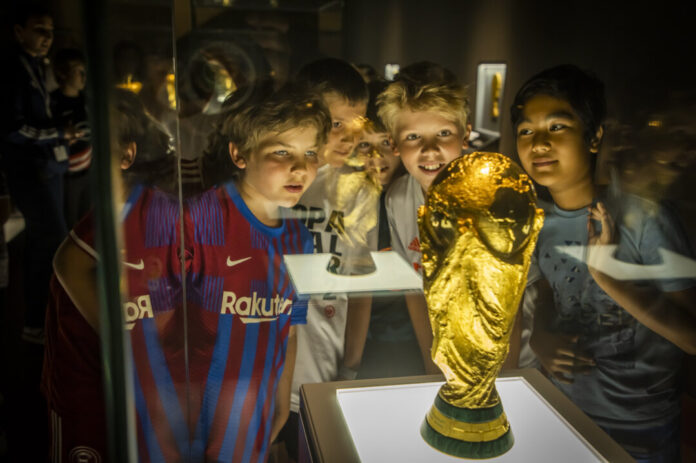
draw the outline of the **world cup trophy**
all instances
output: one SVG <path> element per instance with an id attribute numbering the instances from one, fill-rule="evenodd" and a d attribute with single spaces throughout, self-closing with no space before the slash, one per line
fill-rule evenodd
<path id="1" fill-rule="evenodd" d="M 525 285 L 531 257 L 543 220 L 543 210 L 536 208 L 536 195 L 531 181 L 521 168 L 503 154 L 475 152 L 452 161 L 436 178 L 428 191 L 426 204 L 419 209 L 418 220 L 421 243 L 425 295 L 434 338 L 431 353 L 434 362 L 442 371 L 446 379 L 421 427 L 421 434 L 429 445 L 447 454 L 469 458 L 490 458 L 504 453 L 512 447 L 514 440 L 495 385 L 495 380 L 508 353 L 510 335 Z"/>

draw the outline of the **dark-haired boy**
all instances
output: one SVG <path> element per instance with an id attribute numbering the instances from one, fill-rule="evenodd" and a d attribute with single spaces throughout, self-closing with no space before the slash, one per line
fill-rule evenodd
<path id="1" fill-rule="evenodd" d="M 349 63 L 338 59 L 326 58 L 310 63 L 301 69 L 296 78 L 298 83 L 320 94 L 330 113 L 332 126 L 323 153 L 324 165 L 318 169 L 316 180 L 302 197 L 294 209 L 312 234 L 314 241 L 314 253 L 333 253 L 331 267 L 338 273 L 351 274 L 344 260 L 349 249 L 341 237 L 343 220 L 351 211 L 340 208 L 330 199 L 339 196 L 337 181 L 339 170 L 354 150 L 356 138 L 361 129 L 368 99 L 367 87 L 359 72 Z M 307 315 L 307 324 L 298 328 L 298 351 L 292 390 L 291 415 L 281 437 L 285 442 L 291 456 L 297 456 L 297 420 L 299 408 L 299 389 L 302 384 L 335 380 L 340 375 L 339 368 L 343 358 L 349 300 L 345 293 L 310 298 Z M 363 299 L 353 299 L 350 304 L 360 304 Z M 374 201 L 375 211 L 378 204 Z M 321 273 L 327 270 L 317 269 Z"/>
<path id="2" fill-rule="evenodd" d="M 15 44 L 2 77 L 0 97 L 0 149 L 6 171 L 10 196 L 25 218 L 25 314 L 23 338 L 31 342 L 42 342 L 44 318 L 53 254 L 67 232 L 63 211 L 63 175 L 67 167 L 67 144 L 78 134 L 72 126 L 57 126 L 51 110 L 51 100 L 46 85 L 46 68 L 45 59 L 53 40 L 53 18 L 48 10 L 31 2 L 19 5 L 13 25 Z"/>
<path id="3" fill-rule="evenodd" d="M 602 189 L 594 182 L 594 169 L 604 133 L 603 121 L 606 113 L 603 84 L 594 76 L 569 64 L 545 70 L 529 79 L 517 93 L 510 111 L 521 164 L 535 182 L 548 189 L 554 203 L 545 210 L 545 222 L 535 250 L 537 281 L 533 283 L 538 296 L 530 344 L 553 382 L 586 413 L 640 462 L 679 461 L 679 372 L 684 352 L 696 353 L 696 290 L 693 280 L 670 276 L 671 267 L 649 279 L 618 273 L 610 268 L 648 268 L 664 264 L 660 249 L 691 257 L 689 246 L 676 218 L 664 207 L 629 194 Z M 581 256 L 570 249 L 583 249 Z M 604 253 L 608 246 L 616 247 Z"/>
<path id="4" fill-rule="evenodd" d="M 76 49 L 61 49 L 54 55 L 53 64 L 54 74 L 59 87 L 51 93 L 54 117 L 60 126 L 71 126 L 80 132 L 80 136 L 71 141 L 68 148 L 68 171 L 65 176 L 65 217 L 68 228 L 72 228 L 77 222 L 91 207 L 91 200 L 89 192 L 89 169 L 92 159 L 92 148 L 89 138 L 89 128 L 83 91 L 86 83 L 85 60 L 83 53 Z"/>

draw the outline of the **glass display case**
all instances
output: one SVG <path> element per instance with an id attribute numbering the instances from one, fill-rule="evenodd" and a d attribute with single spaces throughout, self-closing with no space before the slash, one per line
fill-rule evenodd
<path id="1" fill-rule="evenodd" d="M 442 382 L 436 377 L 426 376 L 303 385 L 301 392 L 302 401 L 301 416 L 305 462 L 360 462 L 365 463 L 389 461 L 412 462 L 454 462 L 463 460 L 443 453 L 429 446 L 420 435 L 419 428 Z M 486 461 L 591 462 L 629 462 L 634 460 L 536 370 L 507 371 L 499 377 L 496 384 L 514 436 L 514 445 L 507 453 Z"/>
<path id="2" fill-rule="evenodd" d="M 44 346 L 38 343 L 19 380 L 3 378 L 0 405 L 17 427 L 0 424 L 0 439 L 7 428 L 8 460 L 38 460 L 48 452 L 58 459 L 57 441 L 31 443 L 38 422 L 55 434 L 59 413 L 71 408 L 48 396 L 50 424 L 41 409 L 24 414 L 23 403 L 38 404 L 55 390 L 45 378 L 50 367 L 77 409 L 99 411 L 94 421 L 103 425 L 103 461 L 202 461 L 200 433 L 220 432 L 219 460 L 291 461 L 271 441 L 275 387 L 282 373 L 290 329 L 263 326 L 275 315 L 289 316 L 290 292 L 298 307 L 308 306 L 306 319 L 296 323 L 298 348 L 291 411 L 300 415 L 300 462 L 455 461 L 428 446 L 417 432 L 441 382 L 429 357 L 432 332 L 423 293 L 423 261 L 418 218 L 429 188 L 415 180 L 421 173 L 431 180 L 449 164 L 434 140 L 456 134 L 455 158 L 476 151 L 497 151 L 526 167 L 520 137 L 532 136 L 529 118 L 513 100 L 528 78 L 553 65 L 569 62 L 596 72 L 605 95 L 606 122 L 590 141 L 585 129 L 576 141 L 589 143 L 587 169 L 597 180 L 588 200 L 570 212 L 553 202 L 553 187 L 533 183 L 547 217 L 570 217 L 579 236 L 546 245 L 531 275 L 511 346 L 514 358 L 522 350 L 526 365 L 540 365 L 530 344 L 536 311 L 545 295 L 560 308 L 553 322 L 554 334 L 582 329 L 571 347 L 585 368 L 612 378 L 598 387 L 613 387 L 627 378 L 646 392 L 637 403 L 667 410 L 673 426 L 681 411 L 679 386 L 683 351 L 693 354 L 691 297 L 696 277 L 696 213 L 693 103 L 695 75 L 684 60 L 672 60 L 664 50 L 692 57 L 691 43 L 680 35 L 691 26 L 678 8 L 636 13 L 594 2 L 581 6 L 559 5 L 562 15 L 536 5 L 522 7 L 514 0 L 432 3 L 356 0 L 47 0 L 54 10 L 55 38 L 52 51 L 41 62 L 50 91 L 59 85 L 50 66 L 62 47 L 84 50 L 87 84 L 83 92 L 89 122 L 91 210 L 86 221 L 66 224 L 74 233 L 60 237 L 81 250 L 64 261 L 45 259 L 42 279 L 55 270 Z M 342 63 L 361 80 L 358 103 L 347 98 L 351 118 L 334 117 L 327 101 L 336 96 L 317 83 L 294 108 L 324 108 L 327 138 L 340 128 L 345 160 L 338 168 L 325 159 L 323 141 L 304 151 L 317 159 L 317 171 L 341 170 L 306 197 L 295 206 L 283 207 L 279 218 L 298 227 L 277 237 L 271 226 L 264 228 L 236 190 L 238 160 L 230 125 L 236 115 L 260 108 L 270 95 L 312 84 L 306 65 L 327 58 Z M 495 461 L 631 462 L 629 455 L 565 396 L 563 383 L 577 372 L 565 369 L 553 384 L 537 370 L 505 371 L 496 383 L 512 427 L 515 446 Z M 393 82 L 419 82 L 423 77 L 462 91 L 454 112 L 463 117 L 435 131 L 430 143 L 408 151 L 381 118 L 377 97 Z M 10 248 L 8 302 L 3 308 L 3 367 L 17 371 L 25 299 L 39 287 L 22 266 L 31 264 L 30 251 L 51 233 L 44 228 L 27 242 L 27 223 L 18 208 L 2 227 Z M 621 308 L 588 270 L 590 249 L 603 272 L 634 295 L 655 289 L 639 301 L 687 316 L 668 327 L 641 317 L 639 310 Z M 602 219 L 589 219 L 587 209 L 600 198 L 623 220 L 605 246 L 591 247 Z M 471 224 L 482 234 L 519 218 L 500 207 L 480 221 L 441 222 L 447 238 Z M 337 268 L 336 261 L 355 257 L 342 246 L 351 226 L 360 233 L 359 258 L 369 261 L 368 270 Z M 235 440 L 215 412 L 218 402 L 228 418 L 243 416 L 261 428 Z M 74 334 L 56 355 L 56 340 L 67 331 L 57 322 L 58 303 L 74 302 Z M 255 368 L 259 389 L 246 396 L 245 382 L 223 388 L 224 372 Z M 61 268 L 70 274 L 86 255 L 90 263 L 75 280 L 89 288 L 86 308 L 71 291 Z M 248 236 L 220 218 L 234 208 L 255 228 Z M 526 169 L 539 169 L 539 180 L 557 164 L 557 158 L 533 159 L 529 148 Z M 74 456 L 63 449 L 64 458 L 93 458 L 93 454 L 77 445 Z M 69 376 L 71 362 L 88 367 L 88 375 Z M 480 303 L 490 295 L 473 283 L 467 286 Z M 7 20 L 7 49 L 16 45 L 15 29 Z M 244 241 L 251 251 L 237 256 L 229 250 Z M 333 181 L 346 187 L 333 197 L 325 184 Z M 404 136 L 415 145 L 426 136 L 412 131 Z M 688 435 L 685 453 L 696 456 L 696 444 Z M 613 419 L 632 412 L 628 406 L 611 412 Z M 372 211 L 356 219 L 349 207 Z M 248 267 L 263 253 L 265 267 Z M 288 153 L 285 145 L 270 153 L 277 158 Z M 554 280 L 543 295 L 535 285 Z M 210 360 L 223 350 L 225 363 Z M 572 120 L 584 124 L 589 116 L 584 113 Z M 546 135 L 566 129 L 557 123 Z M 393 164 L 379 162 L 386 151 Z M 394 176 L 381 183 L 382 170 Z M 250 283 L 243 293 L 233 285 Z M 292 429 L 282 439 L 295 440 Z M 290 239 L 300 235 L 302 247 Z"/>

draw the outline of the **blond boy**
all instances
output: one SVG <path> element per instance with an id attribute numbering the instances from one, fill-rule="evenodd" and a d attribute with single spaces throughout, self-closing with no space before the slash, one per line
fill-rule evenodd
<path id="1" fill-rule="evenodd" d="M 469 104 L 466 89 L 453 78 L 451 74 L 436 65 L 431 65 L 423 72 L 409 74 L 407 67 L 402 77 L 388 86 L 378 99 L 379 109 L 378 114 L 391 136 L 395 155 L 400 157 L 409 175 L 397 179 L 387 193 L 386 206 L 392 238 L 392 248 L 420 273 L 421 269 L 420 243 L 417 222 L 417 210 L 422 205 L 428 188 L 435 177 L 447 163 L 460 156 L 466 147 L 470 130 L 468 126 Z M 407 295 L 406 302 L 427 371 L 433 373 L 438 371 L 430 358 L 432 336 L 424 297 L 422 293 Z"/>

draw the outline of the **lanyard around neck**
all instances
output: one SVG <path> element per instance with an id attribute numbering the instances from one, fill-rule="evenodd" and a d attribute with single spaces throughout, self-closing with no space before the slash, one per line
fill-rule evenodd
<path id="1" fill-rule="evenodd" d="M 50 96 L 47 91 L 44 83 L 35 73 L 33 68 L 28 61 L 25 56 L 21 55 L 20 54 L 20 58 L 32 81 L 41 94 L 43 98 L 46 112 L 48 117 L 52 117 L 52 114 L 50 106 Z"/>

